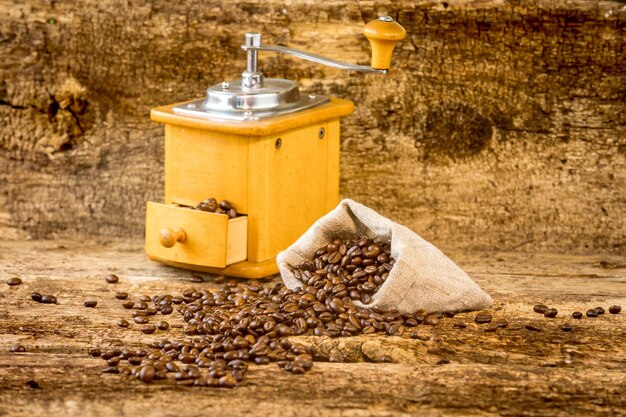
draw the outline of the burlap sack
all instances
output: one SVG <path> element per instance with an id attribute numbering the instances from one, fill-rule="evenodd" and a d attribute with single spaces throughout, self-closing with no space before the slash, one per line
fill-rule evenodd
<path id="1" fill-rule="evenodd" d="M 486 308 L 492 304 L 492 300 L 466 273 L 434 246 L 409 229 L 382 216 L 373 210 L 352 200 L 345 199 L 337 207 L 314 223 L 309 230 L 292 245 L 277 256 L 277 263 L 286 286 L 291 289 L 302 287 L 302 282 L 293 275 L 292 268 L 312 259 L 316 250 L 325 245 L 334 237 L 349 239 L 359 236 L 377 237 L 390 242 L 392 256 L 396 261 L 387 279 L 367 306 L 355 300 L 356 306 L 369 308 L 379 307 L 385 310 L 398 310 L 404 313 L 412 313 L 421 308 L 429 312 L 474 310 Z"/>

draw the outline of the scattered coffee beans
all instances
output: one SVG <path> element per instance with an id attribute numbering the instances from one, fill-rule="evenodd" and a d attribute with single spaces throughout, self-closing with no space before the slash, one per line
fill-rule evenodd
<path id="1" fill-rule="evenodd" d="M 238 216 L 236 209 L 232 207 L 231 203 L 226 200 L 222 200 L 218 205 L 216 198 L 209 198 L 201 202 L 196 205 L 195 209 L 202 211 L 211 212 L 219 214 L 226 214 L 229 219 L 234 218 Z"/>
<path id="2" fill-rule="evenodd" d="M 573 313 L 572 312 L 572 317 L 576 319 L 581 319 L 583 315 L 581 312 L 577 311 Z"/>
<path id="3" fill-rule="evenodd" d="M 549 308 L 549 309 L 545 311 L 544 316 L 547 318 L 555 318 L 558 314 L 558 310 L 554 308 Z"/>
<path id="4" fill-rule="evenodd" d="M 618 314 L 620 313 L 622 309 L 621 306 L 617 305 L 614 305 L 609 307 L 609 312 L 612 314 Z"/>
<path id="5" fill-rule="evenodd" d="M 545 314 L 546 312 L 549 308 L 548 306 L 542 304 L 538 304 L 533 307 L 534 312 L 541 314 Z"/>
<path id="6" fill-rule="evenodd" d="M 479 324 L 484 324 L 489 323 L 492 321 L 492 317 L 490 313 L 484 312 L 480 312 L 482 313 L 478 313 L 475 318 L 475 322 Z"/>
<path id="7" fill-rule="evenodd" d="M 591 309 L 586 312 L 587 317 L 593 318 L 598 316 L 597 312 L 594 309 Z"/>
<path id="8" fill-rule="evenodd" d="M 113 284 L 119 282 L 119 278 L 118 276 L 114 274 L 109 274 L 111 275 L 107 275 L 105 279 L 107 283 Z"/>
<path id="9" fill-rule="evenodd" d="M 93 300 L 89 300 L 84 302 L 84 306 L 90 308 L 95 308 L 97 304 L 97 301 Z"/>
<path id="10" fill-rule="evenodd" d="M 8 279 L 6 283 L 10 286 L 16 286 L 22 284 L 22 280 L 18 277 L 12 277 Z"/>
<path id="11" fill-rule="evenodd" d="M 13 345 L 15 346 L 11 346 L 9 350 L 11 352 L 26 352 L 26 348 L 22 345 Z"/>

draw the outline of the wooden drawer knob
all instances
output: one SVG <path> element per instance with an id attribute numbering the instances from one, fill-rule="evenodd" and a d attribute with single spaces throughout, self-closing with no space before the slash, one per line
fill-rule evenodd
<path id="1" fill-rule="evenodd" d="M 186 238 L 186 234 L 184 230 L 180 228 L 175 228 L 173 229 L 169 228 L 165 228 L 161 230 L 159 236 L 159 240 L 162 246 L 169 248 L 173 247 L 177 242 L 184 242 Z"/>

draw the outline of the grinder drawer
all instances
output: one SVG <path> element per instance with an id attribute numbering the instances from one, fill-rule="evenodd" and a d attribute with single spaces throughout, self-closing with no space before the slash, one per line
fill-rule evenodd
<path id="1" fill-rule="evenodd" d="M 229 220 L 226 215 L 207 212 L 171 205 L 148 202 L 146 217 L 146 232 L 145 249 L 147 254 L 153 258 L 194 265 L 222 268 L 247 259 L 247 236 L 248 220 L 247 216 L 240 216 Z"/>

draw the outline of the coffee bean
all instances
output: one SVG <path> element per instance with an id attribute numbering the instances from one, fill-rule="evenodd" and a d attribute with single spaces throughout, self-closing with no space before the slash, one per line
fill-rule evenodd
<path id="1" fill-rule="evenodd" d="M 128 301 L 121 303 L 121 304 L 124 309 L 132 309 L 134 307 L 135 303 L 132 301 Z"/>
<path id="2" fill-rule="evenodd" d="M 10 286 L 16 286 L 22 284 L 22 280 L 18 277 L 12 277 L 8 279 L 6 283 Z"/>
<path id="3" fill-rule="evenodd" d="M 569 332 L 573 330 L 572 326 L 568 324 L 565 324 L 561 326 L 561 330 L 567 332 Z"/>
<path id="4" fill-rule="evenodd" d="M 41 300 L 40 302 L 46 304 L 57 304 L 57 299 L 55 296 L 51 295 L 42 295 Z"/>
<path id="5" fill-rule="evenodd" d="M 594 310 L 596 311 L 597 315 L 604 315 L 605 313 L 605 311 L 603 307 L 596 307 Z"/>
<path id="6" fill-rule="evenodd" d="M 119 278 L 118 276 L 114 274 L 109 274 L 111 275 L 107 275 L 105 279 L 107 283 L 113 284 L 119 282 Z"/>
<path id="7" fill-rule="evenodd" d="M 165 321 L 158 321 L 156 324 L 157 328 L 160 330 L 167 330 L 169 327 L 169 323 Z"/>
<path id="8" fill-rule="evenodd" d="M 130 325 L 128 321 L 123 319 L 119 319 L 117 323 L 119 327 L 126 328 Z"/>
<path id="9" fill-rule="evenodd" d="M 576 311 L 572 313 L 572 317 L 576 319 L 581 319 L 583 315 L 581 312 L 577 311 Z"/>
<path id="10" fill-rule="evenodd" d="M 15 346 L 11 346 L 9 350 L 11 352 L 26 352 L 26 348 L 22 345 L 13 345 Z"/>
<path id="11" fill-rule="evenodd" d="M 542 304 L 538 304 L 533 307 L 534 312 L 541 314 L 545 314 L 546 312 L 549 308 L 548 306 Z"/>
<path id="12" fill-rule="evenodd" d="M 84 306 L 90 308 L 95 308 L 97 304 L 97 301 L 93 300 L 89 300 L 84 302 Z"/>
<path id="13" fill-rule="evenodd" d="M 41 388 L 39 384 L 36 380 L 29 380 L 26 383 L 30 388 L 35 389 L 39 389 Z"/>
<path id="14" fill-rule="evenodd" d="M 137 376 L 142 382 L 147 383 L 152 382 L 155 376 L 156 370 L 155 372 L 155 368 L 152 366 L 143 366 L 138 373 Z"/>
<path id="15" fill-rule="evenodd" d="M 547 318 L 555 318 L 558 314 L 558 310 L 554 308 L 549 308 L 549 309 L 545 311 L 544 316 Z"/>
<path id="16" fill-rule="evenodd" d="M 593 318 L 597 317 L 597 312 L 593 309 L 591 309 L 586 312 L 587 317 Z"/>
<path id="17" fill-rule="evenodd" d="M 614 305 L 609 307 L 609 312 L 612 314 L 619 314 L 621 311 L 622 307 L 618 305 Z"/>
<path id="18" fill-rule="evenodd" d="M 479 324 L 484 324 L 489 323 L 492 321 L 492 317 L 490 313 L 486 312 L 480 312 L 482 313 L 478 313 L 475 318 L 475 322 Z"/>
<path id="19" fill-rule="evenodd" d="M 528 324 L 524 326 L 527 330 L 534 331 L 541 331 L 541 328 L 537 326 L 530 324 Z"/>
<path id="20" fill-rule="evenodd" d="M 428 325 L 435 326 L 439 324 L 439 319 L 434 315 L 428 315 L 425 319 L 423 323 Z M 479 321 L 479 314 L 476 318 L 476 322 L 483 323 L 482 321 Z M 491 321 L 491 317 L 489 314 L 489 320 L 483 322 L 487 323 Z M 480 320 L 482 320 L 486 319 L 486 316 L 481 316 Z"/>
<path id="21" fill-rule="evenodd" d="M 173 312 L 173 308 L 171 306 L 165 305 L 161 310 L 161 314 L 166 315 L 171 314 Z"/>
<path id="22" fill-rule="evenodd" d="M 128 293 L 124 292 L 118 292 L 115 294 L 115 298 L 119 300 L 124 300 L 128 298 Z"/>
<path id="23" fill-rule="evenodd" d="M 223 284 L 225 280 L 225 276 L 222 275 L 218 275 L 213 279 L 214 283 L 219 284 Z"/>
<path id="24" fill-rule="evenodd" d="M 231 209 L 227 210 L 227 215 L 229 219 L 236 218 L 238 215 L 238 213 L 236 209 L 234 208 L 229 208 Z"/>
<path id="25" fill-rule="evenodd" d="M 117 366 L 121 360 L 120 357 L 115 356 L 117 357 L 113 357 L 107 360 L 107 365 L 112 366 Z"/>
<path id="26" fill-rule="evenodd" d="M 145 325 L 140 328 L 140 331 L 145 334 L 151 334 L 155 332 L 156 330 L 156 326 L 154 325 Z"/>
<path id="27" fill-rule="evenodd" d="M 194 283 L 203 283 L 204 281 L 203 277 L 199 275 L 195 274 L 194 274 L 192 275 L 191 276 L 190 281 Z"/>
<path id="28" fill-rule="evenodd" d="M 89 355 L 92 357 L 98 357 L 102 354 L 101 353 L 100 349 L 94 348 L 89 350 Z"/>
<path id="29" fill-rule="evenodd" d="M 150 321 L 144 316 L 137 316 L 133 319 L 135 323 L 140 324 L 146 324 Z"/>
<path id="30" fill-rule="evenodd" d="M 120 372 L 119 368 L 115 366 L 107 366 L 109 367 L 105 367 L 102 372 L 104 373 L 119 374 Z"/>
<path id="31" fill-rule="evenodd" d="M 456 324 L 455 322 L 453 326 L 457 328 L 463 329 L 467 327 L 467 325 L 466 324 L 461 322 L 457 322 Z"/>
<path id="32" fill-rule="evenodd" d="M 41 302 L 42 298 L 42 294 L 41 294 L 37 292 L 32 292 L 31 295 L 32 300 L 37 302 Z"/>

